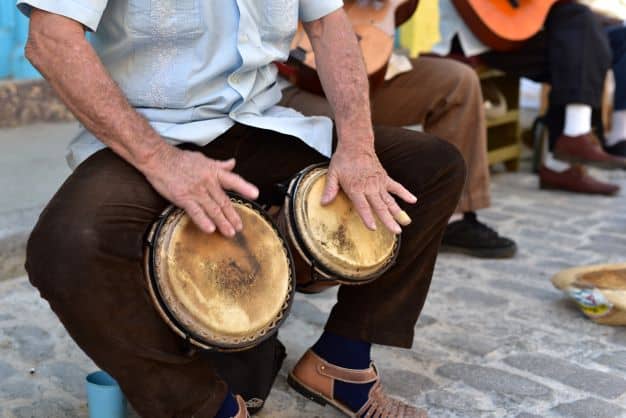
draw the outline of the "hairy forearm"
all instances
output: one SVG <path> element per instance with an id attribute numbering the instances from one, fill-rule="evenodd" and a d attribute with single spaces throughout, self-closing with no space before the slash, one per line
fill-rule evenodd
<path id="1" fill-rule="evenodd" d="M 39 11 L 32 11 L 31 24 L 26 51 L 26 56 L 48 81 L 70 110 L 84 126 L 111 149 L 140 170 L 147 169 L 153 155 L 161 151 L 167 145 L 142 116 L 131 107 L 123 93 L 109 75 L 94 50 L 85 38 L 83 28 L 78 24 L 63 17 Z"/>
<path id="2" fill-rule="evenodd" d="M 369 84 L 361 51 L 351 23 L 342 8 L 341 9 L 319 20 L 304 25 L 313 46 L 316 58 L 316 64 L 322 85 L 327 98 L 334 111 L 336 128 L 338 133 L 340 145 L 365 145 L 369 147 L 373 147 L 373 136 L 369 96 Z"/>

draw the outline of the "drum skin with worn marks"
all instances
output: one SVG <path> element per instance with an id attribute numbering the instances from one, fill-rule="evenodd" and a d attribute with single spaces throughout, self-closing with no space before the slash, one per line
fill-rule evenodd
<path id="1" fill-rule="evenodd" d="M 290 250 L 270 217 L 257 205 L 240 197 L 231 196 L 231 200 L 243 223 L 243 229 L 233 238 L 227 238 L 219 233 L 207 234 L 201 231 L 181 208 L 169 207 L 154 224 L 147 239 L 148 243 L 145 254 L 146 276 L 153 301 L 158 311 L 168 325 L 178 334 L 194 345 L 203 349 L 226 351 L 240 351 L 254 347 L 274 333 L 286 318 L 292 304 L 295 285 L 295 275 Z"/>
<path id="2" fill-rule="evenodd" d="M 316 293 L 334 285 L 341 284 L 354 285 L 365 284 L 377 279 L 394 264 L 400 247 L 400 236 L 392 233 L 377 218 L 377 228 L 374 232 L 366 227 L 348 197 L 341 190 L 332 203 L 325 205 L 320 204 L 326 181 L 327 165 L 315 165 L 306 168 L 293 178 L 288 188 L 279 224 L 282 226 L 292 246 L 297 273 L 298 290 L 305 293 Z"/>

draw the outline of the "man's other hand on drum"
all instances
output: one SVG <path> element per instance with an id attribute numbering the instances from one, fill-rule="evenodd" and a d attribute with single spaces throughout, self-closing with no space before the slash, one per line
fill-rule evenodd
<path id="1" fill-rule="evenodd" d="M 376 156 L 374 148 L 374 140 L 369 97 L 369 86 L 361 51 L 347 15 L 341 9 L 321 19 L 303 24 L 315 53 L 318 71 L 326 96 L 334 111 L 338 140 L 338 144 L 330 164 L 325 191 L 322 200 L 323 205 L 330 203 L 341 188 L 350 199 L 367 227 L 373 231 L 376 227 L 375 214 L 388 229 L 395 233 L 402 232 L 399 223 L 406 224 L 410 222 L 406 213 L 402 211 L 391 194 L 394 194 L 408 203 L 415 203 L 417 199 L 401 185 L 389 177 Z"/>

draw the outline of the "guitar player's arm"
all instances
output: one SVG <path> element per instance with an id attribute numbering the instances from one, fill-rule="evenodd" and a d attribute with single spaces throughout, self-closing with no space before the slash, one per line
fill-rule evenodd
<path id="1" fill-rule="evenodd" d="M 401 211 L 391 193 L 410 203 L 414 203 L 417 199 L 401 185 L 389 177 L 376 156 L 374 148 L 374 138 L 369 99 L 369 84 L 361 51 L 351 23 L 342 8 L 320 19 L 303 24 L 311 42 L 316 59 L 317 70 L 326 96 L 334 112 L 338 140 L 337 147 L 330 163 L 326 187 L 322 200 L 323 204 L 331 202 L 341 188 L 351 200 L 366 225 L 371 229 L 376 228 L 373 212 L 378 216 L 385 226 L 397 234 L 402 230 L 395 219 Z"/>

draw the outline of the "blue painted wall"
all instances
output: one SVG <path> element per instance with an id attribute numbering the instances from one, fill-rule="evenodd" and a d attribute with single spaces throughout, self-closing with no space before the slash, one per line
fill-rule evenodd
<path id="1" fill-rule="evenodd" d="M 0 79 L 4 78 L 27 79 L 39 78 L 41 76 L 24 57 L 24 46 L 27 40 L 28 26 L 28 19 L 21 14 L 16 8 L 14 0 L 0 0 Z"/>

